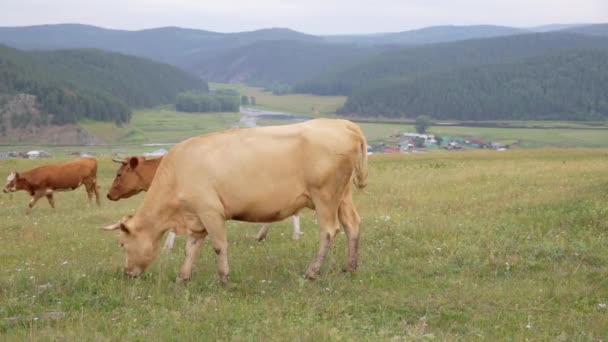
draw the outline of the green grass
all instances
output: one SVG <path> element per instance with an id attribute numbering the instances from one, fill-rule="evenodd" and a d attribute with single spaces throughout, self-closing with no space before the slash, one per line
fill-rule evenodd
<path id="1" fill-rule="evenodd" d="M 330 116 L 334 116 L 338 108 L 342 107 L 346 100 L 346 96 L 322 96 L 307 94 L 292 94 L 277 96 L 268 91 L 264 91 L 263 88 L 243 85 L 213 83 L 211 86 L 218 89 L 223 89 L 227 88 L 239 90 L 244 95 L 256 97 L 256 106 L 249 106 L 254 108 L 311 116 L 316 117 L 321 116 L 325 117 Z"/>
<path id="2" fill-rule="evenodd" d="M 608 338 L 608 313 L 600 304 L 608 304 L 608 205 L 608 149 L 534 149 L 498 153 L 491 151 L 440 152 L 432 154 L 372 156 L 368 189 L 357 193 L 355 200 L 362 218 L 361 268 L 354 276 L 339 272 L 345 257 L 345 238 L 341 233 L 326 261 L 319 281 L 303 281 L 302 276 L 318 245 L 314 215 L 310 210 L 303 213 L 303 239 L 293 243 L 288 221 L 274 225 L 265 244 L 253 241 L 259 225 L 229 222 L 228 226 L 231 279 L 229 286 L 218 285 L 213 251 L 206 242 L 196 262 L 192 282 L 179 286 L 174 280 L 183 257 L 183 236 L 177 241 L 174 253 L 160 255 L 144 277 L 134 280 L 124 278 L 119 271 L 124 259 L 114 233 L 100 232 L 98 226 L 116 222 L 122 215 L 132 212 L 141 201 L 141 195 L 117 203 L 104 200 L 101 208 L 87 207 L 84 189 L 57 194 L 54 212 L 42 199 L 29 217 L 23 215 L 29 197 L 24 193 L 0 196 L 0 340 L 413 340 L 434 338 L 438 340 L 604 340 Z M 0 160 L 0 176 L 13 169 L 22 170 L 51 160 Z M 105 158 L 100 160 L 99 179 L 104 195 L 115 171 L 115 165 Z M 53 311 L 65 314 L 57 319 L 33 319 L 38 315 Z"/>
<path id="3" fill-rule="evenodd" d="M 136 110 L 130 123 L 121 127 L 117 127 L 112 123 L 86 121 L 80 124 L 91 133 L 107 143 L 120 143 L 127 144 L 153 142 L 158 143 L 175 143 L 190 137 L 233 127 L 242 116 L 238 113 L 188 113 L 178 112 L 168 107 L 159 107 L 161 108 Z"/>

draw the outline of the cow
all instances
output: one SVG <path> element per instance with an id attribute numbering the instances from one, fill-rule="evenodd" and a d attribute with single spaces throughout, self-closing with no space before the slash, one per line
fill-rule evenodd
<path id="1" fill-rule="evenodd" d="M 163 158 L 147 159 L 141 156 L 134 156 L 121 159 L 113 159 L 114 162 L 121 164 L 117 172 L 114 180 L 107 195 L 108 200 L 116 201 L 133 196 L 143 191 L 147 191 L 151 184 L 157 169 L 162 159 Z M 297 241 L 302 234 L 300 227 L 300 219 L 298 214 L 292 215 L 293 221 L 293 233 L 292 238 Z M 176 232 L 169 231 L 164 247 L 165 250 L 172 250 Z M 257 236 L 257 240 L 261 242 L 265 239 L 269 229 L 270 223 L 265 223 L 261 228 Z M 185 234 L 186 232 L 176 227 L 177 232 Z"/>
<path id="2" fill-rule="evenodd" d="M 319 249 L 305 274 L 306 279 L 317 279 L 321 266 L 341 225 L 346 233 L 348 254 L 345 271 L 356 271 L 358 264 L 359 229 L 360 219 L 353 202 L 353 186 L 364 188 L 367 182 L 367 142 L 359 126 L 347 120 L 333 119 L 316 119 L 293 125 L 262 127 L 223 131 L 188 139 L 176 145 L 162 160 L 151 185 L 142 202 L 134 214 L 123 217 L 118 223 L 102 227 L 106 231 L 119 231 L 119 241 L 125 252 L 125 273 L 133 278 L 141 275 L 157 255 L 162 236 L 170 227 L 182 226 L 188 230 L 185 259 L 176 280 L 185 282 L 191 278 L 194 259 L 204 239 L 208 236 L 216 255 L 217 272 L 222 283 L 227 283 L 229 275 L 225 221 L 232 220 L 251 222 L 272 222 L 285 219 L 306 207 L 315 210 L 319 227 Z"/>
<path id="3" fill-rule="evenodd" d="M 51 207 L 55 208 L 53 193 L 56 191 L 66 191 L 73 190 L 84 184 L 88 195 L 89 203 L 91 203 L 93 194 L 95 195 L 97 205 L 100 205 L 98 189 L 96 182 L 97 166 L 97 161 L 93 158 L 82 158 L 62 163 L 41 166 L 25 172 L 11 172 L 7 178 L 7 182 L 3 190 L 4 193 L 15 192 L 21 190 L 27 191 L 32 197 L 28 205 L 27 214 L 29 214 L 36 203 L 41 197 L 46 197 Z"/>

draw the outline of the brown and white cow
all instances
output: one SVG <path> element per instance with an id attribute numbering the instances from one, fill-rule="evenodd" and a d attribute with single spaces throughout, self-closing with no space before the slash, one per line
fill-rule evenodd
<path id="1" fill-rule="evenodd" d="M 319 224 L 320 247 L 305 275 L 311 280 L 318 276 L 322 263 L 341 225 L 346 233 L 348 250 L 347 271 L 353 271 L 357 268 L 360 219 L 352 200 L 353 183 L 362 189 L 367 183 L 367 145 L 365 137 L 357 125 L 346 120 L 317 119 L 292 125 L 232 130 L 191 138 L 178 144 L 163 158 L 152 183 L 141 204 L 133 216 L 126 216 L 118 223 L 102 228 L 120 231 L 120 243 L 126 251 L 125 272 L 131 276 L 139 276 L 156 257 L 163 232 L 172 227 L 186 227 L 189 233 L 186 249 L 186 256 L 177 280 L 189 280 L 191 276 L 193 262 L 203 240 L 208 236 L 215 251 L 220 280 L 226 283 L 229 273 L 225 221 L 270 222 L 282 220 L 307 207 L 315 210 Z"/>
<path id="2" fill-rule="evenodd" d="M 100 205 L 98 189 L 96 184 L 97 162 L 94 158 L 81 158 L 79 159 L 70 161 L 63 163 L 41 166 L 25 172 L 11 172 L 7 179 L 7 182 L 3 190 L 6 193 L 22 190 L 27 191 L 32 197 L 27 212 L 29 213 L 37 201 L 41 198 L 45 196 L 52 208 L 55 208 L 53 194 L 56 191 L 66 191 L 73 190 L 84 184 L 88 195 L 89 203 L 95 194 L 97 205 Z"/>
<path id="3" fill-rule="evenodd" d="M 122 159 L 113 159 L 113 161 L 121 164 L 116 174 L 115 178 L 107 195 L 108 200 L 116 201 L 133 196 L 143 191 L 147 191 L 151 184 L 162 158 L 148 159 L 142 156 L 133 156 Z M 168 234 L 164 247 L 165 250 L 171 250 L 174 243 L 176 233 L 181 234 L 188 233 L 176 226 L 176 231 L 171 230 Z M 292 215 L 293 221 L 293 239 L 298 240 L 302 234 L 300 227 L 300 219 L 298 214 Z M 257 241 L 262 241 L 266 239 L 270 224 L 266 222 L 261 228 L 257 236 Z"/>

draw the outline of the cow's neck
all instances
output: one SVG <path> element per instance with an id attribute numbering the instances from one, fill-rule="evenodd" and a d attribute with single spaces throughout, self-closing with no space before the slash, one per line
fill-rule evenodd
<path id="1" fill-rule="evenodd" d="M 163 158 L 157 158 L 159 159 L 145 160 L 144 163 L 146 167 L 142 168 L 143 172 L 141 174 L 142 180 L 143 180 L 145 184 L 144 183 L 145 190 L 149 189 L 150 186 L 153 180 L 156 173 L 158 167 L 162 159 Z"/>

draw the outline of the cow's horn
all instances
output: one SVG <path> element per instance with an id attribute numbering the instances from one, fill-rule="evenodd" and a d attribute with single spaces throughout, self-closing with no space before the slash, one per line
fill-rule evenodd
<path id="1" fill-rule="evenodd" d="M 117 163 L 124 164 L 125 164 L 125 161 L 121 159 L 117 159 L 113 158 L 112 161 Z"/>
<path id="2" fill-rule="evenodd" d="M 119 229 L 121 225 L 121 223 L 118 223 L 110 225 L 104 227 L 100 227 L 100 229 L 107 231 L 111 231 Z"/>

